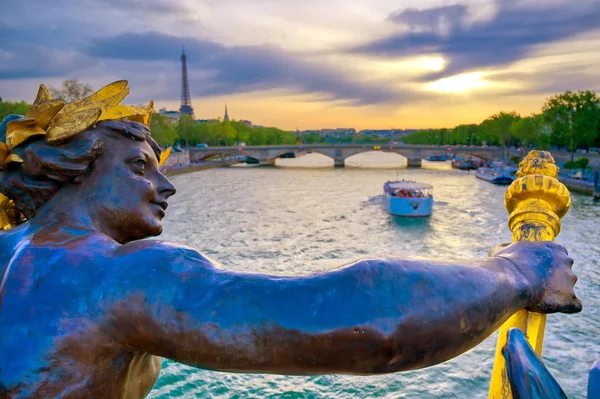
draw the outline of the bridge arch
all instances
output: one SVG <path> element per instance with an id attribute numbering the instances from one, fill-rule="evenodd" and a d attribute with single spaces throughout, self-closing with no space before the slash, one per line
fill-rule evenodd
<path id="1" fill-rule="evenodd" d="M 381 148 L 381 150 L 367 149 L 359 153 L 353 154 L 344 159 L 345 166 L 354 167 L 406 167 L 408 163 L 408 156 L 392 150 Z M 372 154 L 379 154 L 379 159 L 375 159 L 369 155 Z M 367 155 L 370 159 L 366 159 L 362 155 Z"/>
<path id="2" fill-rule="evenodd" d="M 214 155 L 242 155 L 258 159 L 261 165 L 274 165 L 275 159 L 287 154 L 317 153 L 333 159 L 335 166 L 343 166 L 346 159 L 357 154 L 377 150 L 382 152 L 395 153 L 408 159 L 408 166 L 421 166 L 421 159 L 428 159 L 431 155 L 447 153 L 462 154 L 477 156 L 487 159 L 500 159 L 503 155 L 502 148 L 486 147 L 469 147 L 459 146 L 452 148 L 445 146 L 423 145 L 401 145 L 383 144 L 379 145 L 341 144 L 332 145 L 314 144 L 308 145 L 262 146 L 233 148 L 229 147 L 216 147 L 197 149 L 190 149 L 190 162 L 197 162 Z"/>

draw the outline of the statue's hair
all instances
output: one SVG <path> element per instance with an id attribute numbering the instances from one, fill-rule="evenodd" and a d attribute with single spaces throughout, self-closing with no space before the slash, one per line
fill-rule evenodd
<path id="1" fill-rule="evenodd" d="M 59 145 L 51 145 L 43 138 L 31 139 L 19 146 L 12 151 L 21 156 L 23 163 L 10 163 L 8 169 L 0 171 L 0 193 L 13 200 L 18 210 L 28 219 L 35 217 L 39 208 L 52 198 L 61 187 L 67 184 L 76 184 L 84 180 L 87 175 L 93 170 L 94 161 L 104 153 L 104 139 L 108 136 L 119 134 L 138 141 L 147 141 L 159 160 L 161 150 L 157 143 L 151 138 L 149 129 L 143 124 L 125 120 L 99 122 L 88 130 L 78 134 L 68 141 Z"/>

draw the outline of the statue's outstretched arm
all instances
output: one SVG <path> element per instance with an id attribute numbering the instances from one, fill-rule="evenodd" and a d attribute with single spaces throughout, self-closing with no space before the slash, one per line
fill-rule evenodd
<path id="1" fill-rule="evenodd" d="M 442 261 L 390 258 L 380 258 L 360 261 L 330 272 L 310 276 L 288 277 L 237 273 L 216 267 L 210 260 L 193 250 L 162 243 L 152 244 L 146 241 L 143 249 L 128 249 L 127 256 L 119 256 L 127 287 L 114 318 L 122 324 L 123 340 L 137 351 L 143 351 L 200 367 L 216 370 L 297 374 L 345 373 L 354 374 L 386 373 L 429 366 L 457 356 L 482 341 L 513 313 L 522 308 L 542 308 L 546 311 L 577 311 L 580 306 L 572 291 L 575 279 L 571 272 L 571 261 L 562 248 L 554 244 L 513 244 L 498 256 L 476 261 Z M 550 299 L 543 286 L 553 293 Z"/>

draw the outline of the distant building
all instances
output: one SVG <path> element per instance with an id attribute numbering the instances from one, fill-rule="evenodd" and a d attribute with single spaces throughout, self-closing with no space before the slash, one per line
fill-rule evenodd
<path id="1" fill-rule="evenodd" d="M 241 123 L 249 127 L 253 127 L 253 125 L 251 121 L 247 120 L 240 120 Z"/>
<path id="2" fill-rule="evenodd" d="M 340 137 L 349 136 L 355 134 L 356 130 L 353 128 L 334 128 L 336 129 L 305 130 L 300 133 L 297 129 L 296 134 L 310 134 L 314 133 L 319 135 L 323 137 Z"/>
<path id="3" fill-rule="evenodd" d="M 225 121 L 229 121 L 230 120 L 229 117 L 227 107 L 227 105 L 225 105 L 225 112 L 223 120 L 225 123 Z"/>
<path id="4" fill-rule="evenodd" d="M 166 108 L 162 108 L 159 110 L 159 114 L 163 115 L 172 120 L 175 122 L 177 122 L 180 116 L 180 112 L 178 111 L 166 110 Z"/>
<path id="5" fill-rule="evenodd" d="M 376 135 L 380 137 L 401 137 L 417 131 L 416 129 L 367 129 L 359 132 L 359 134 L 369 135 Z"/>

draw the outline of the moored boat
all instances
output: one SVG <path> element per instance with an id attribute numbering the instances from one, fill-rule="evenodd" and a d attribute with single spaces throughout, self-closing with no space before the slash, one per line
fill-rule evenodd
<path id="1" fill-rule="evenodd" d="M 461 157 L 456 157 L 452 162 L 451 164 L 453 168 L 463 170 L 475 170 L 482 166 L 482 163 L 481 159 L 472 157 L 468 159 L 460 158 Z"/>
<path id="2" fill-rule="evenodd" d="M 397 216 L 420 217 L 429 216 L 432 214 L 433 200 L 432 191 L 433 187 L 431 185 L 403 180 L 401 181 L 389 181 L 384 184 L 384 195 L 386 208 L 389 213 Z"/>
<path id="3" fill-rule="evenodd" d="M 443 154 L 437 154 L 439 155 L 434 155 L 430 156 L 427 160 L 429 161 L 444 162 L 448 160 L 449 158 L 447 155 Z"/>
<path id="4" fill-rule="evenodd" d="M 475 173 L 475 176 L 480 179 L 499 185 L 509 185 L 514 181 L 516 177 L 516 173 L 517 169 L 504 164 L 500 162 L 494 162 L 491 167 L 486 167 L 478 168 Z"/>

